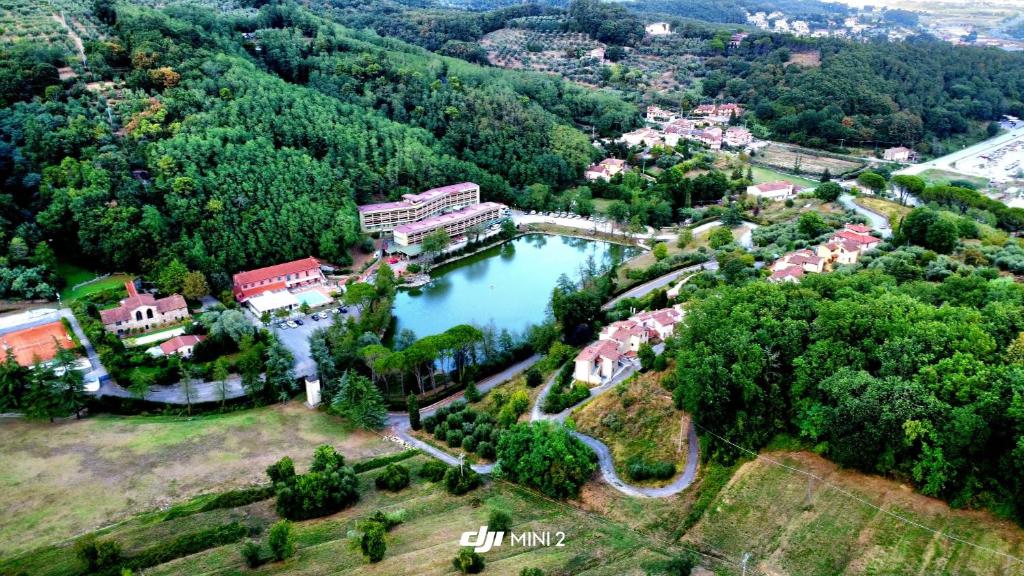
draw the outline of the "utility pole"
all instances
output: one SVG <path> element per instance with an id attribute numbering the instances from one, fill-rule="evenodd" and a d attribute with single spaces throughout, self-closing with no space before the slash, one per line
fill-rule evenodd
<path id="1" fill-rule="evenodd" d="M 749 552 L 745 552 L 741 562 L 742 570 L 742 576 L 746 576 L 747 564 L 751 556 Z"/>
<path id="2" fill-rule="evenodd" d="M 682 442 L 684 432 L 684 428 L 685 416 L 681 414 L 680 419 L 680 425 L 679 438 L 677 448 L 677 454 L 681 454 Z"/>

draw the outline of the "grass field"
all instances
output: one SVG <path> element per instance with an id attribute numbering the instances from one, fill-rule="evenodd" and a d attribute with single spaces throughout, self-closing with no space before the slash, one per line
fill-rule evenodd
<path id="1" fill-rule="evenodd" d="M 75 265 L 66 262 L 58 264 L 57 273 L 65 281 L 65 287 L 60 294 L 62 301 L 68 303 L 72 301 L 94 293 L 121 286 L 132 279 L 129 275 L 115 274 L 101 280 L 88 284 L 77 289 L 72 289 L 76 285 L 95 278 L 100 275 Z"/>
<path id="2" fill-rule="evenodd" d="M 990 181 L 985 178 L 937 169 L 928 169 L 918 175 L 929 184 L 936 185 L 947 185 L 951 182 L 957 180 L 966 181 L 972 183 L 979 189 L 988 188 Z"/>
<path id="3" fill-rule="evenodd" d="M 650 460 L 674 462 L 680 471 L 684 467 L 687 453 L 686 431 L 688 427 L 688 416 L 674 408 L 671 393 L 660 385 L 661 373 L 646 373 L 630 380 L 621 387 L 622 393 L 617 390 L 606 394 L 588 403 L 581 409 L 572 414 L 578 430 L 601 440 L 609 446 L 617 471 L 622 478 L 628 478 L 626 464 L 629 459 L 635 456 Z M 654 485 L 668 483 L 664 481 L 650 483 Z"/>
<path id="4" fill-rule="evenodd" d="M 751 169 L 754 183 L 757 184 L 782 180 L 786 180 L 800 187 L 807 187 L 814 188 L 821 182 L 812 179 L 796 176 L 759 166 L 751 166 Z"/>
<path id="5" fill-rule="evenodd" d="M 812 498 L 807 507 L 807 479 L 759 459 L 741 466 L 725 489 L 714 500 L 701 521 L 684 538 L 724 551 L 742 550 L 752 553 L 751 566 L 764 574 L 823 575 L 860 574 L 911 575 L 930 574 L 967 575 L 1024 575 L 1024 564 L 1014 564 L 998 555 L 973 548 L 909 525 L 818 482 L 812 483 Z M 935 529 L 1020 557 L 1024 552 L 1024 535 L 1020 528 L 982 513 L 952 510 L 940 501 L 917 495 L 903 484 L 843 470 L 812 453 L 769 453 L 770 458 L 811 472 L 889 511 Z"/>
<path id="6" fill-rule="evenodd" d="M 892 220 L 892 216 L 895 215 L 897 219 L 901 219 L 907 215 L 913 207 L 901 205 L 897 202 L 875 197 L 867 196 L 859 196 L 853 199 L 855 203 L 863 207 L 888 217 L 890 226 L 895 224 Z"/>
<path id="7" fill-rule="evenodd" d="M 124 417 L 104 416 L 54 424 L 9 419 L 0 421 L 0 460 L 5 463 L 0 474 L 0 507 L 5 513 L 0 528 L 0 557 L 52 542 L 56 542 L 145 511 L 163 507 L 204 492 L 226 490 L 264 481 L 265 467 L 288 453 L 300 464 L 310 457 L 314 445 L 332 443 L 349 458 L 364 458 L 398 449 L 375 434 L 351 431 L 339 418 L 306 409 L 299 401 L 250 410 L 189 418 L 153 416 Z"/>
<path id="8" fill-rule="evenodd" d="M 861 167 L 865 163 L 854 158 L 834 158 L 816 150 L 778 143 L 772 143 L 757 154 L 757 161 L 790 172 L 794 170 L 794 166 L 798 163 L 802 172 L 818 176 L 827 168 L 833 177 Z"/>

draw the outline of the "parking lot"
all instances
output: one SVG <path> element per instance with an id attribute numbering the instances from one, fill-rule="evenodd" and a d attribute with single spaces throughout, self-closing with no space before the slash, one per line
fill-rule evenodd
<path id="1" fill-rule="evenodd" d="M 336 321 L 343 321 L 350 316 L 356 315 L 358 311 L 355 307 L 348 307 L 346 312 L 340 314 L 328 313 L 326 319 L 313 320 L 310 315 L 298 315 L 289 320 L 295 323 L 295 327 L 282 328 L 277 320 L 271 324 L 271 329 L 282 343 L 290 350 L 295 358 L 294 368 L 296 377 L 315 376 L 317 372 L 315 363 L 311 357 L 309 339 L 313 332 L 321 328 L 325 328 L 331 325 Z M 331 308 L 324 311 L 337 310 L 337 308 Z M 302 324 L 296 324 L 301 320 Z"/>

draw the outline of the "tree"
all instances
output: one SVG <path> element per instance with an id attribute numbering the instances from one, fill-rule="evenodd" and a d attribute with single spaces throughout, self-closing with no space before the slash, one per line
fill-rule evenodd
<path id="1" fill-rule="evenodd" d="M 156 283 L 159 290 L 165 294 L 169 294 L 182 293 L 185 280 L 189 272 L 187 268 L 177 259 L 173 259 L 163 266 L 157 277 Z"/>
<path id="2" fill-rule="evenodd" d="M 532 365 L 526 372 L 525 377 L 527 386 L 531 388 L 535 388 L 541 384 L 543 379 L 543 376 L 539 369 Z"/>
<path id="3" fill-rule="evenodd" d="M 407 410 L 410 426 L 414 430 L 419 430 L 422 428 L 420 411 L 419 412 L 418 399 L 414 394 L 409 394 L 407 397 Z"/>
<path id="4" fill-rule="evenodd" d="M 551 497 L 565 498 L 578 496 L 580 488 L 592 475 L 596 468 L 596 456 L 584 443 L 569 434 L 565 428 L 544 421 L 517 424 L 508 429 L 499 439 L 497 453 L 503 472 L 509 480 L 534 488 Z"/>
<path id="5" fill-rule="evenodd" d="M 386 530 L 384 526 L 377 522 L 369 522 L 360 538 L 360 548 L 364 556 L 372 563 L 376 563 L 383 559 L 386 552 Z"/>
<path id="6" fill-rule="evenodd" d="M 187 406 L 188 415 L 191 415 L 191 408 L 197 394 L 191 366 L 185 362 L 179 362 L 179 371 L 180 379 L 179 384 L 182 394 Z"/>
<path id="7" fill-rule="evenodd" d="M 515 237 L 517 232 L 517 228 L 515 224 L 512 219 L 506 218 L 501 223 L 500 232 L 501 238 L 506 240 L 510 240 Z"/>
<path id="8" fill-rule="evenodd" d="M 128 389 L 132 396 L 141 400 L 145 399 L 155 381 L 153 374 L 140 368 L 135 368 L 129 374 L 129 379 L 130 383 Z"/>
<path id="9" fill-rule="evenodd" d="M 492 508 L 489 513 L 487 525 L 488 530 L 492 531 L 505 532 L 511 530 L 512 524 L 512 517 L 510 513 L 504 510 L 496 508 Z"/>
<path id="10" fill-rule="evenodd" d="M 815 190 L 815 196 L 820 199 L 826 202 L 835 202 L 844 192 L 843 188 L 837 183 L 829 181 L 826 181 L 821 184 L 819 184 Z"/>
<path id="11" fill-rule="evenodd" d="M 857 178 L 857 182 L 877 194 L 881 192 L 886 186 L 886 181 L 884 177 L 874 172 L 866 171 L 860 174 Z"/>
<path id="12" fill-rule="evenodd" d="M 655 361 L 656 355 L 651 345 L 647 343 L 643 343 L 639 348 L 638 353 L 638 357 L 641 363 L 641 370 L 647 372 L 653 367 Z"/>
<path id="13" fill-rule="evenodd" d="M 442 227 L 425 235 L 422 241 L 421 246 L 424 253 L 432 260 L 447 249 L 451 243 L 451 237 Z"/>
<path id="14" fill-rule="evenodd" d="M 86 535 L 75 542 L 75 554 L 86 566 L 89 573 L 111 568 L 121 561 L 122 555 L 120 546 L 116 542 L 109 540 L 99 541 L 95 535 Z"/>
<path id="15" fill-rule="evenodd" d="M 926 187 L 925 181 L 918 176 L 901 174 L 893 177 L 892 182 L 893 187 L 897 193 L 897 200 L 902 205 L 906 205 L 910 197 L 919 197 Z"/>
<path id="16" fill-rule="evenodd" d="M 350 420 L 357 427 L 376 430 L 384 427 L 387 417 L 387 409 L 380 391 L 369 379 L 347 370 L 341 377 L 337 386 L 337 392 L 331 405 L 331 411 Z"/>
<path id="17" fill-rule="evenodd" d="M 220 399 L 222 408 L 223 408 L 227 397 L 228 389 L 228 381 L 229 373 L 226 360 L 223 358 L 218 358 L 214 365 L 212 375 L 213 379 L 218 383 L 218 395 Z"/>
<path id="18" fill-rule="evenodd" d="M 832 229 L 817 212 L 810 211 L 802 213 L 798 220 L 797 229 L 800 234 L 808 239 L 814 239 L 823 234 L 828 232 Z"/>
<path id="19" fill-rule="evenodd" d="M 657 261 L 661 261 L 665 259 L 668 255 L 668 248 L 666 244 L 662 242 L 654 245 L 652 252 L 654 256 Z"/>
<path id="20" fill-rule="evenodd" d="M 465 547 L 460 550 L 458 554 L 453 560 L 454 567 L 460 572 L 464 574 L 474 574 L 482 572 L 485 567 L 485 562 L 482 556 L 469 547 Z"/>
<path id="21" fill-rule="evenodd" d="M 481 394 L 478 389 L 475 382 L 470 382 L 467 386 L 464 393 L 465 399 L 469 402 L 476 402 L 480 400 Z"/>
<path id="22" fill-rule="evenodd" d="M 398 491 L 408 486 L 410 482 L 410 473 L 408 468 L 404 465 L 392 463 L 388 465 L 382 473 L 376 477 L 375 482 L 376 488 L 392 491 Z"/>
<path id="23" fill-rule="evenodd" d="M 826 167 L 823 172 L 820 179 L 820 182 L 824 183 L 829 182 L 832 180 L 832 176 L 828 167 Z"/>
<path id="24" fill-rule="evenodd" d="M 724 226 L 720 226 L 713 229 L 708 236 L 708 245 L 713 249 L 719 249 L 734 242 L 734 238 L 730 229 Z"/>
<path id="25" fill-rule="evenodd" d="M 257 568 L 263 563 L 262 552 L 262 548 L 259 542 L 254 540 L 248 540 L 242 544 L 240 552 L 248 567 L 251 568 Z"/>
<path id="26" fill-rule="evenodd" d="M 295 547 L 294 536 L 292 532 L 292 524 L 287 520 L 281 520 L 274 524 L 269 531 L 268 540 L 268 546 L 275 560 L 280 561 L 287 559 L 294 555 Z"/>
<path id="27" fill-rule="evenodd" d="M 201 272 L 195 271 L 190 271 L 184 277 L 182 284 L 182 295 L 187 299 L 193 301 L 197 301 L 203 296 L 209 293 L 209 287 L 205 277 Z"/>
<path id="28" fill-rule="evenodd" d="M 267 356 L 265 364 L 265 380 L 266 386 L 265 391 L 272 394 L 276 401 L 285 402 L 291 397 L 295 383 L 295 378 L 293 369 L 294 361 L 294 356 L 277 338 L 273 338 L 267 350 Z"/>

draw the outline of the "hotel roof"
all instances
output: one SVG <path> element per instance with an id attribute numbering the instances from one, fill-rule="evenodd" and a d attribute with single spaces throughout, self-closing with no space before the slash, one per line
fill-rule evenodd
<path id="1" fill-rule="evenodd" d="M 397 233 L 410 234 L 425 230 L 433 229 L 448 223 L 453 223 L 491 210 L 504 208 L 503 204 L 491 202 L 486 202 L 473 205 L 449 213 L 431 217 L 415 222 L 405 224 L 398 226 L 393 230 Z"/>
<path id="2" fill-rule="evenodd" d="M 404 207 L 408 207 L 425 202 L 450 194 L 469 191 L 479 188 L 477 184 L 470 182 L 463 182 L 442 187 L 432 189 L 416 194 L 407 194 L 403 195 L 403 200 L 399 201 L 381 203 L 358 206 L 358 212 L 373 212 Z"/>
<path id="3" fill-rule="evenodd" d="M 239 272 L 233 276 L 233 282 L 236 287 L 245 284 L 267 280 L 307 270 L 315 269 L 319 269 L 320 261 L 313 257 L 308 257 L 301 259 L 252 270 Z"/>

